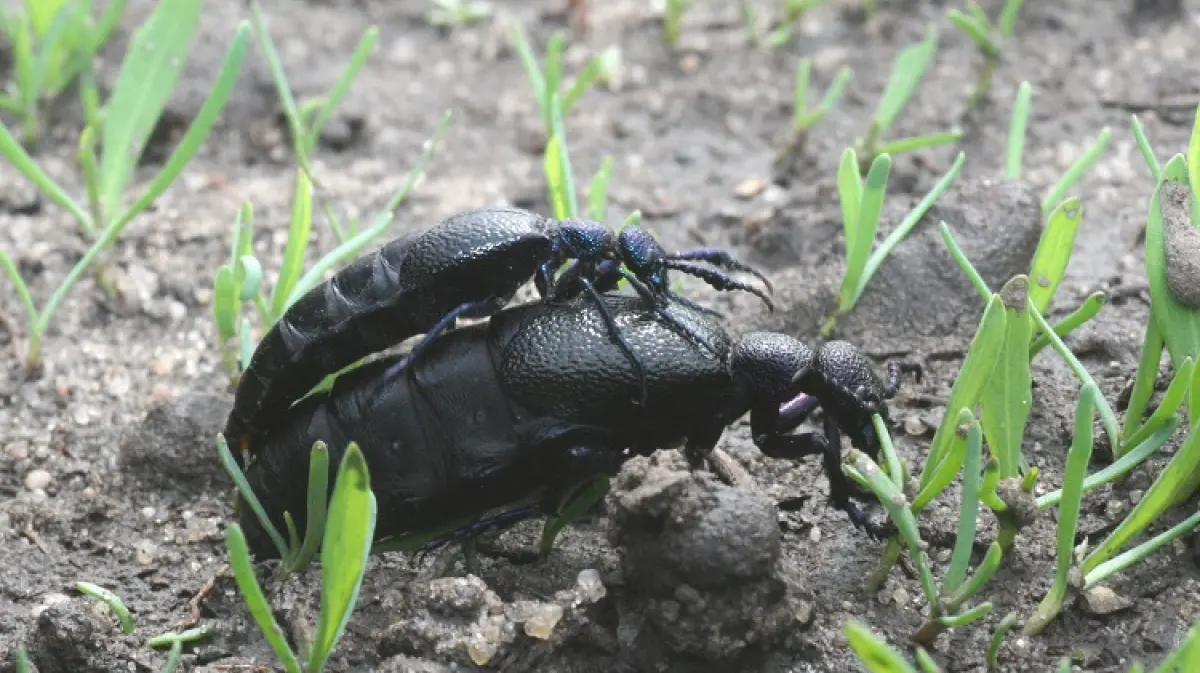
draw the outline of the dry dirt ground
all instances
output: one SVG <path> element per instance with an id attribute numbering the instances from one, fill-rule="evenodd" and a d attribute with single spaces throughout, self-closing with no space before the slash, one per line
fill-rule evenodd
<path id="1" fill-rule="evenodd" d="M 698 1 L 676 50 L 665 49 L 649 2 L 592 0 L 586 35 L 571 37 L 567 67 L 574 73 L 587 55 L 616 43 L 623 58 L 617 81 L 587 94 L 566 121 L 576 172 L 586 176 L 613 155 L 612 220 L 636 208 L 669 248 L 727 244 L 770 271 L 780 308 L 770 315 L 751 297 L 719 295 L 692 281 L 684 292 L 728 312 L 730 329 L 775 328 L 811 341 L 839 277 L 842 240 L 834 177 L 840 153 L 866 126 L 895 54 L 937 24 L 941 34 L 936 64 L 895 130 L 896 135 L 963 127 L 968 160 L 959 184 L 890 262 L 839 333 L 879 358 L 902 356 L 926 362 L 927 377 L 906 385 L 893 404 L 898 450 L 915 463 L 923 458 L 980 308 L 931 227 L 945 218 L 994 287 L 1025 269 L 1040 226 L 1036 203 L 1105 125 L 1114 129 L 1110 147 L 1074 192 L 1084 200 L 1084 226 L 1054 311 L 1061 316 L 1098 288 L 1112 297 L 1097 319 L 1068 340 L 1114 402 L 1132 379 L 1148 310 L 1140 237 L 1152 184 L 1129 130 L 1129 106 L 1148 105 L 1140 114 L 1161 159 L 1184 149 L 1200 88 L 1200 3 L 1121 0 L 1026 2 L 989 108 L 967 115 L 966 104 L 981 59 L 942 17 L 950 2 L 880 1 L 878 15 L 866 22 L 850 0 L 835 0 L 806 16 L 789 46 L 770 51 L 746 45 L 736 2 Z M 259 257 L 275 269 L 285 240 L 293 170 L 267 69 L 256 50 L 217 131 L 175 187 L 130 227 L 108 257 L 120 294 L 108 295 L 89 278 L 76 285 L 50 327 L 41 376 L 19 385 L 10 360 L 0 401 L 0 669 L 13 671 L 13 652 L 24 643 L 40 672 L 158 671 L 166 657 L 145 642 L 191 616 L 189 601 L 222 566 L 231 491 L 212 444 L 233 399 L 215 347 L 210 302 L 213 271 L 227 258 L 231 221 L 241 202 L 254 203 Z M 721 441 L 764 488 L 757 497 L 680 475 L 670 452 L 630 465 L 604 512 L 566 531 L 549 559 L 529 566 L 484 554 L 480 578 L 465 578 L 460 565 L 434 580 L 431 564 L 394 554 L 372 560 L 356 611 L 329 671 L 472 671 L 468 652 L 491 656 L 487 666 L 510 671 L 857 671 L 841 628 L 852 617 L 899 644 L 921 623 L 924 604 L 918 583 L 897 569 L 877 593 L 862 590 L 883 549 L 825 505 L 826 482 L 814 460 L 800 466 L 763 458 L 738 424 Z M 530 91 L 501 20 L 448 32 L 427 25 L 423 0 L 313 0 L 268 2 L 271 29 L 299 97 L 325 92 L 366 27 L 379 25 L 380 44 L 323 141 L 317 166 L 337 207 L 366 217 L 400 185 L 443 110 L 455 120 L 427 176 L 397 215 L 391 235 L 424 227 L 452 213 L 506 201 L 546 212 L 537 122 Z M 1082 671 L 1125 671 L 1133 659 L 1157 663 L 1200 614 L 1200 578 L 1190 539 L 1117 576 L 1109 585 L 1130 604 L 1103 616 L 1075 602 L 1038 638 L 1009 637 L 999 652 L 1004 671 L 1047 671 L 1071 653 Z M 1054 519 L 1048 515 L 1020 536 L 1013 556 L 984 593 L 996 609 L 982 621 L 939 637 L 932 654 L 948 671 L 983 671 L 987 638 L 1003 614 L 1030 615 L 1053 577 Z M 11 168 L 3 167 L 0 243 L 17 260 L 40 303 L 85 249 L 70 219 L 54 206 L 31 207 L 32 192 Z M 185 671 L 279 670 L 226 572 L 199 615 L 214 634 L 186 651 Z M 1049 348 L 1035 360 L 1035 405 L 1024 449 L 1050 489 L 1059 484 L 1078 384 Z M 842 63 L 856 73 L 847 94 L 783 175 L 771 163 L 787 136 L 795 62 L 804 54 L 815 59 L 814 81 L 822 89 Z M 171 138 L 199 107 L 244 7 L 240 1 L 209 1 L 186 76 L 160 137 Z M 897 158 L 883 227 L 890 228 L 948 168 L 956 150 L 944 148 Z M 1088 495 L 1080 531 L 1100 536 L 1127 512 L 1163 462 L 1157 459 L 1121 484 Z M 38 159 L 75 194 L 83 194 L 71 165 L 80 113 L 69 101 L 52 110 Z M 1022 185 L 1000 180 L 1012 94 L 1023 79 L 1035 88 Z M 675 512 L 703 518 L 728 535 L 655 552 L 636 522 Z M 278 615 L 294 638 L 310 632 L 318 604 L 315 572 L 271 588 Z M 523 20 L 537 48 L 568 23 L 562 0 L 500 2 L 503 17 Z M 943 569 L 953 540 L 956 493 L 922 517 L 934 564 Z M 712 560 L 712 568 L 683 568 L 674 588 L 644 583 L 645 564 L 688 549 Z M 110 613 L 73 589 L 80 579 L 117 591 L 134 615 L 136 631 L 123 637 Z M 136 0 L 101 64 L 111 82 L 130 34 L 152 3 Z M 500 536 L 500 550 L 532 544 L 540 529 L 531 523 Z M 6 285 L 0 309 L 14 326 L 23 311 Z M 557 614 L 566 606 L 548 641 L 526 635 Z M 26 335 L 0 330 L 3 357 Z M 769 504 L 798 497 L 804 506 L 778 515 Z M 149 180 L 163 153 L 157 150 L 137 178 Z M 747 179 L 766 183 L 755 195 L 737 194 Z M 317 226 L 316 248 L 328 250 L 333 236 Z M 982 540 L 994 534 L 994 521 L 984 514 Z M 697 574 L 727 582 L 706 587 Z"/>

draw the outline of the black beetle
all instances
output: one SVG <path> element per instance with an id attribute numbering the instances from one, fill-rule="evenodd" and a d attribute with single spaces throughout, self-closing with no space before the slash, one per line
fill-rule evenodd
<path id="1" fill-rule="evenodd" d="M 870 414 L 887 412 L 884 400 L 895 393 L 901 368 L 893 365 L 889 385 L 881 383 L 862 354 L 845 342 L 828 342 L 816 353 L 797 339 L 778 333 L 754 332 L 734 341 L 712 317 L 685 304 L 670 303 L 671 322 L 645 310 L 639 297 L 602 294 L 603 310 L 587 297 L 545 300 L 499 311 L 486 322 L 450 330 L 426 346 L 424 356 L 397 378 L 387 372 L 402 356 L 382 358 L 341 376 L 328 391 L 301 400 L 284 420 L 259 439 L 245 476 L 276 526 L 283 528 L 283 511 L 290 511 L 299 530 L 304 528 L 309 447 L 318 439 L 328 444 L 331 465 L 338 465 L 347 442 L 358 442 L 368 463 L 378 504 L 377 539 L 437 528 L 461 518 L 478 522 L 433 543 L 439 544 L 542 513 L 560 502 L 565 490 L 598 473 L 614 474 L 625 459 L 682 442 L 690 462 L 699 469 L 728 426 L 749 412 L 754 442 L 768 456 L 794 459 L 820 453 L 830 484 L 830 501 L 861 527 L 866 519 L 849 498 L 864 496 L 840 471 L 841 431 L 872 457 L 880 450 Z M 649 396 L 645 406 L 634 401 L 639 379 L 620 348 L 607 337 L 605 314 L 612 317 L 644 364 Z M 247 507 L 239 516 L 255 555 L 266 558 L 278 554 Z M 819 404 L 826 411 L 824 433 L 790 434 Z M 715 356 L 674 329 L 677 321 L 715 346 Z M 483 515 L 509 506 L 499 517 Z"/>
<path id="2" fill-rule="evenodd" d="M 413 336 L 425 335 L 406 358 L 394 363 L 390 374 L 395 376 L 458 318 L 484 318 L 502 309 L 531 277 L 542 298 L 564 299 L 587 293 L 602 308 L 599 296 L 625 279 L 662 319 L 672 320 L 663 309 L 669 299 L 711 313 L 669 290 L 669 269 L 697 276 L 720 290 L 748 290 L 774 308 L 764 292 L 688 261 L 704 261 L 727 269 L 755 274 L 771 289 L 766 277 L 719 249 L 704 249 L 668 254 L 646 231 L 630 226 L 618 235 L 600 223 L 581 221 L 559 222 L 522 209 L 488 208 L 454 215 L 425 231 L 396 239 L 351 264 L 298 299 L 263 337 L 239 383 L 225 433 L 240 464 L 243 452 L 255 445 L 252 438 L 279 423 L 292 405 L 328 375 Z M 609 315 L 604 320 L 615 341 L 640 370 L 641 364 Z M 555 273 L 565 262 L 573 262 L 556 277 Z M 640 400 L 646 397 L 643 373 Z"/>

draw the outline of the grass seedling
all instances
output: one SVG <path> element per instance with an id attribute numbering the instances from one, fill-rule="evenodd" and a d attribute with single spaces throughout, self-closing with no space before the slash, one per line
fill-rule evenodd
<path id="1" fill-rule="evenodd" d="M 1111 139 L 1111 128 L 1104 127 L 1096 139 L 1088 148 L 1068 169 L 1060 179 L 1046 194 L 1042 203 L 1042 213 L 1049 213 L 1057 207 L 1061 208 L 1066 195 L 1090 169 L 1107 147 Z M 1006 149 L 1005 174 L 1007 178 L 1015 180 L 1020 178 L 1022 171 L 1022 161 L 1032 90 L 1028 82 L 1022 82 L 1018 89 L 1014 103 Z"/>
<path id="2" fill-rule="evenodd" d="M 367 464 L 356 444 L 350 443 L 341 462 L 332 496 L 328 503 L 328 524 L 323 527 L 321 549 L 321 609 L 317 629 L 307 653 L 296 654 L 288 643 L 256 578 L 244 534 L 239 524 L 230 524 L 227 536 L 230 562 L 236 582 L 252 616 L 283 664 L 287 673 L 318 673 L 323 670 L 328 657 L 340 639 L 358 598 L 373 540 L 377 509 L 376 500 L 371 488 Z M 316 497 L 324 502 L 326 492 L 323 488 Z M 300 660 L 307 661 L 302 668 Z"/>
<path id="3" fill-rule="evenodd" d="M 160 635 L 150 639 L 146 644 L 152 648 L 169 647 L 168 659 L 160 673 L 171 673 L 177 669 L 181 660 L 185 644 L 197 641 L 209 636 L 210 630 L 206 625 L 177 633 L 169 633 Z"/>
<path id="4" fill-rule="evenodd" d="M 225 361 L 235 379 L 248 364 L 257 342 L 253 337 L 250 318 L 242 315 L 245 304 L 252 304 L 265 330 L 273 325 L 292 304 L 322 280 L 328 272 L 356 255 L 368 244 L 384 233 L 393 223 L 395 212 L 424 173 L 450 121 L 448 111 L 441 119 L 402 186 L 376 215 L 370 226 L 357 232 L 320 258 L 305 272 L 302 264 L 310 242 L 313 203 L 313 185 L 304 169 L 297 169 L 289 234 L 277 281 L 268 297 L 262 290 L 262 266 L 253 252 L 253 209 L 249 202 L 243 205 L 236 216 L 230 260 L 217 270 L 214 279 L 213 315 Z M 328 377 L 319 389 L 332 382 Z"/>
<path id="5" fill-rule="evenodd" d="M 782 15 L 779 20 L 777 28 L 770 33 L 768 39 L 771 46 L 780 47 L 786 44 L 791 40 L 795 23 L 807 12 L 828 2 L 830 0 L 782 0 Z"/>
<path id="6" fill-rule="evenodd" d="M 351 85 L 375 47 L 378 39 L 378 27 L 372 26 L 365 31 L 352 54 L 346 67 L 327 95 L 309 100 L 300 105 L 296 102 L 276 49 L 269 32 L 259 2 L 252 4 L 252 24 L 272 75 L 288 126 L 294 155 L 309 181 L 318 189 L 321 185 L 310 164 L 323 129 L 347 94 Z M 350 228 L 344 227 L 338 216 L 326 205 L 322 209 L 339 243 L 343 243 L 357 232 L 357 222 L 352 222 Z"/>
<path id="7" fill-rule="evenodd" d="M 4 94 L 0 94 L 0 107 L 19 116 L 24 144 L 31 145 L 37 141 L 39 133 L 39 107 L 43 101 L 56 98 L 85 70 L 90 71 L 92 60 L 103 47 L 123 16 L 128 0 L 116 0 L 110 3 L 98 21 L 93 20 L 93 0 L 25 0 L 22 8 L 11 10 L 0 9 L 0 24 L 11 46 L 13 80 Z"/>
<path id="8" fill-rule="evenodd" d="M 979 73 L 974 91 L 969 100 L 969 108 L 977 108 L 983 104 L 990 93 L 992 80 L 995 70 L 1002 58 L 1004 44 L 1011 36 L 1016 19 L 1024 0 L 1007 0 L 996 23 L 993 23 L 984 10 L 973 0 L 967 2 L 967 12 L 952 8 L 947 11 L 947 19 L 975 43 L 984 61 Z"/>
<path id="9" fill-rule="evenodd" d="M 131 204 L 124 200 L 135 167 L 178 80 L 197 26 L 201 5 L 200 0 L 181 0 L 169 3 L 159 3 L 133 37 L 111 95 L 102 110 L 89 108 L 87 126 L 82 133 L 81 156 L 87 192 L 87 209 L 71 197 L 36 164 L 4 125 L 0 124 L 0 151 L 19 172 L 61 207 L 71 214 L 93 243 L 39 310 L 13 260 L 0 249 L 0 262 L 15 287 L 27 313 L 29 334 L 25 362 L 27 374 L 40 363 L 42 340 L 52 316 L 76 281 L 117 238 L 131 221 L 149 207 L 172 184 L 205 141 L 237 81 L 248 43 L 249 27 L 243 21 L 237 31 L 211 91 L 186 132 L 158 174 Z M 97 160 L 93 147 L 98 136 L 102 143 L 101 155 Z M 95 95 L 94 82 L 88 88 Z"/>
<path id="10" fill-rule="evenodd" d="M 881 154 L 873 161 L 864 186 L 858 171 L 858 159 L 854 150 L 849 148 L 843 154 L 838 173 L 837 183 L 843 221 L 846 255 L 846 266 L 834 315 L 828 317 L 822 327 L 823 336 L 828 337 L 836 326 L 837 318 L 853 309 L 869 282 L 892 250 L 906 237 L 938 199 L 956 180 L 965 162 L 965 153 L 960 153 L 948 171 L 876 249 L 875 241 L 891 163 L 891 155 Z"/>
<path id="11" fill-rule="evenodd" d="M 127 635 L 132 633 L 134 629 L 134 623 L 131 615 L 121 598 L 111 591 L 92 583 L 81 581 L 76 583 L 76 589 L 82 593 L 102 601 L 107 604 L 116 616 L 120 625 L 122 632 Z"/>
<path id="12" fill-rule="evenodd" d="M 804 146 L 809 130 L 821 121 L 839 100 L 852 77 L 853 71 L 846 65 L 839 69 L 816 107 L 811 107 L 809 88 L 811 72 L 811 60 L 806 58 L 799 60 L 796 71 L 795 92 L 793 108 L 792 134 L 790 139 L 774 161 L 777 170 L 787 158 Z"/>
<path id="13" fill-rule="evenodd" d="M 677 43 L 680 36 L 683 16 L 692 5 L 695 0 L 666 0 L 662 22 L 663 26 L 663 38 L 666 45 L 673 48 Z"/>
<path id="14" fill-rule="evenodd" d="M 457 27 L 483 21 L 493 15 L 494 9 L 491 3 L 480 0 L 433 0 L 434 6 L 429 12 L 427 21 L 433 26 L 446 27 Z"/>
<path id="15" fill-rule="evenodd" d="M 559 115 L 565 118 L 574 106 L 603 74 L 604 61 L 593 55 L 584 68 L 564 91 L 563 71 L 564 33 L 556 32 L 547 44 L 544 65 L 539 64 L 520 24 L 515 24 L 513 30 L 513 40 L 531 85 L 547 137 L 551 135 L 553 109 L 557 106 Z M 557 97 L 557 104 L 551 103 Z"/>
<path id="16" fill-rule="evenodd" d="M 1063 496 L 1059 506 L 1057 534 L 1057 558 L 1055 578 L 1049 591 L 1023 629 L 1023 635 L 1037 635 L 1060 612 L 1067 593 L 1071 570 L 1075 560 L 1075 538 L 1083 491 L 1083 483 L 1094 445 L 1093 422 L 1095 402 L 1100 393 L 1094 384 L 1087 384 L 1083 388 L 1077 404 L 1072 445 L 1068 453 L 1067 463 L 1063 478 Z"/>
<path id="17" fill-rule="evenodd" d="M 865 138 L 857 140 L 854 147 L 861 159 L 859 170 L 865 172 L 878 156 L 884 154 L 895 155 L 922 149 L 957 143 L 962 137 L 961 129 L 887 141 L 883 140 L 921 83 L 936 55 L 938 34 L 936 28 L 931 26 L 925 39 L 905 49 L 897 56 L 892 65 L 891 75 L 880 100 Z"/>

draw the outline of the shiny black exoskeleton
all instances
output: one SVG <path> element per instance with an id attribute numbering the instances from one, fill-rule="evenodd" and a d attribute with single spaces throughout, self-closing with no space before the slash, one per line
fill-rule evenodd
<path id="1" fill-rule="evenodd" d="M 453 327 L 459 318 L 485 318 L 502 309 L 531 277 L 543 298 L 565 299 L 586 293 L 601 308 L 600 294 L 614 289 L 624 277 L 662 320 L 674 320 L 665 309 L 670 299 L 707 312 L 669 289 L 669 269 L 697 276 L 720 290 L 748 290 L 772 305 L 763 291 L 687 261 L 704 261 L 726 269 L 756 274 L 771 289 L 764 276 L 720 250 L 706 249 L 670 254 L 645 231 L 629 226 L 618 235 L 600 223 L 581 221 L 559 222 L 525 210 L 506 208 L 489 208 L 455 215 L 420 233 L 402 237 L 361 258 L 299 298 L 261 340 L 239 384 L 225 433 L 238 458 L 255 445 L 254 438 L 282 422 L 294 402 L 310 392 L 325 376 L 411 337 L 425 335 L 406 358 L 393 363 L 390 376 L 398 375 L 444 331 Z M 612 338 L 640 372 L 643 366 L 610 315 L 603 318 Z M 639 400 L 646 401 L 645 372 L 640 373 Z M 707 346 L 697 333 L 690 336 Z"/>
<path id="2" fill-rule="evenodd" d="M 627 458 L 681 442 L 693 466 L 701 467 L 726 428 L 749 411 L 755 444 L 768 456 L 791 459 L 823 454 L 832 503 L 861 525 L 865 519 L 849 497 L 859 495 L 840 471 L 840 429 L 869 454 L 877 456 L 879 443 L 869 425 L 871 412 L 886 413 L 882 400 L 894 393 L 896 381 L 884 388 L 859 352 L 841 342 L 828 343 L 817 354 L 795 338 L 776 333 L 752 332 L 735 341 L 706 313 L 675 302 L 664 307 L 671 320 L 646 311 L 638 296 L 602 295 L 602 307 L 587 297 L 533 303 L 497 312 L 486 322 L 445 332 L 398 378 L 388 374 L 398 357 L 372 362 L 340 377 L 329 391 L 308 397 L 259 439 L 245 476 L 277 527 L 283 528 L 283 511 L 289 511 L 300 531 L 304 526 L 309 447 L 318 439 L 329 445 L 331 466 L 338 464 L 347 442 L 358 442 L 367 460 L 378 504 L 377 539 L 436 528 L 463 518 L 477 521 L 440 542 L 539 515 L 560 502 L 564 491 L 599 473 L 614 474 Z M 604 314 L 612 317 L 644 365 L 649 395 L 645 406 L 635 401 L 639 377 L 620 348 L 608 337 Z M 256 556 L 276 554 L 250 510 L 242 507 L 241 521 Z M 791 433 L 820 404 L 829 418 L 824 433 Z M 714 346 L 714 355 L 674 328 L 671 323 L 679 322 Z"/>

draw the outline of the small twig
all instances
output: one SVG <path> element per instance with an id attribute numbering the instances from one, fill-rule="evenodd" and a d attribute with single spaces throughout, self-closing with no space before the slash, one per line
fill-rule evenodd
<path id="1" fill-rule="evenodd" d="M 714 472 L 723 479 L 735 487 L 753 490 L 758 488 L 757 483 L 747 470 L 722 449 L 716 447 L 708 454 Z"/>
<path id="2" fill-rule="evenodd" d="M 10 345 L 14 355 L 14 362 L 22 362 L 26 356 L 23 348 L 13 319 L 0 309 L 0 327 L 8 334 Z"/>
<path id="3" fill-rule="evenodd" d="M 1200 104 L 1200 100 L 1192 101 L 1178 101 L 1142 102 L 1111 99 L 1101 100 L 1101 106 L 1105 108 L 1116 109 L 1131 113 L 1156 112 L 1168 123 L 1175 124 L 1189 124 L 1191 116 Z"/>
<path id="4" fill-rule="evenodd" d="M 41 536 L 33 529 L 31 524 L 27 524 L 23 531 L 24 535 L 47 556 L 53 556 Z"/>
<path id="5" fill-rule="evenodd" d="M 190 617 L 182 620 L 176 623 L 175 629 L 186 629 L 191 628 L 198 624 L 202 618 L 202 604 L 214 590 L 217 580 L 231 568 L 227 562 L 203 585 L 199 592 L 190 599 L 189 603 Z"/>

